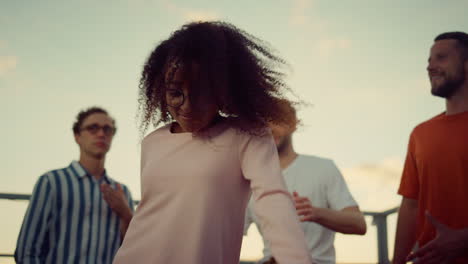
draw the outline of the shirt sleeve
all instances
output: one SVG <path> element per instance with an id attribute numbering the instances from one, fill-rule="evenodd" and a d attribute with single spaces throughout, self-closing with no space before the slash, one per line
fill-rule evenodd
<path id="1" fill-rule="evenodd" d="M 38 180 L 34 188 L 20 231 L 15 252 L 15 257 L 16 263 L 42 263 L 47 254 L 48 246 L 45 242 L 48 232 L 49 221 L 51 221 L 52 205 L 54 202 L 54 197 L 50 183 L 46 175 L 42 175 Z"/>
<path id="2" fill-rule="evenodd" d="M 263 235 L 270 243 L 272 254 L 279 263 L 297 264 L 302 263 L 311 263 L 311 259 L 306 244 L 304 234 L 301 228 L 298 220 L 291 196 L 287 190 L 281 172 L 276 147 L 270 132 L 263 136 L 250 136 L 244 144 L 240 144 L 239 155 L 240 155 L 241 167 L 244 177 L 250 181 L 252 192 L 253 206 L 254 212 L 258 220 Z"/>
<path id="3" fill-rule="evenodd" d="M 327 186 L 326 185 L 327 191 L 326 193 L 327 197 L 327 201 L 330 209 L 337 210 L 341 210 L 345 208 L 353 206 L 357 206 L 357 203 L 353 197 L 347 185 L 343 176 L 334 162 L 330 160 L 330 175 L 326 178 L 329 180 Z"/>
<path id="4" fill-rule="evenodd" d="M 419 191 L 419 182 L 418 173 L 415 156 L 415 145 L 414 130 L 411 134 L 408 146 L 407 154 L 403 171 L 398 193 L 403 196 L 412 199 L 418 199 Z"/>

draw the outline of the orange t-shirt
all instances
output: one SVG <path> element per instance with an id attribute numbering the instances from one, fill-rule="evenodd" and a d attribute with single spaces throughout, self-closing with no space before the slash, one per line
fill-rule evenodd
<path id="1" fill-rule="evenodd" d="M 398 193 L 405 197 L 418 200 L 417 238 L 420 247 L 435 238 L 435 228 L 427 220 L 424 212 L 427 211 L 440 222 L 454 229 L 468 228 L 468 111 L 448 116 L 443 113 L 417 126 L 411 133 L 406 160 Z M 464 263 L 468 263 L 468 258 L 464 259 Z"/>

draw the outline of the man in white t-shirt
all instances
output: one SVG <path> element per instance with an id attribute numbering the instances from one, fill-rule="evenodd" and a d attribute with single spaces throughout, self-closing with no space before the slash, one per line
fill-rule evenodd
<path id="1" fill-rule="evenodd" d="M 292 134 L 295 130 L 298 122 L 294 108 L 288 103 L 284 103 L 284 107 L 289 108 L 291 123 L 282 125 L 270 124 L 279 154 L 280 163 L 288 190 L 292 193 L 300 221 L 305 234 L 311 256 L 316 264 L 336 263 L 335 256 L 334 242 L 335 232 L 347 234 L 357 234 L 362 235 L 366 233 L 366 225 L 363 215 L 351 194 L 339 170 L 332 160 L 314 156 L 297 154 L 293 148 L 292 139 Z M 257 219 L 252 208 L 253 204 L 251 199 L 247 209 L 244 231 L 245 235 L 252 221 L 259 227 Z M 263 259 L 258 263 L 276 263 L 271 253 L 269 243 L 263 238 L 264 242 Z"/>

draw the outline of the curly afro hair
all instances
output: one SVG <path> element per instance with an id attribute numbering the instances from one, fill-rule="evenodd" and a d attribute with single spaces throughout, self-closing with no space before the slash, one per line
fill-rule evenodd
<path id="1" fill-rule="evenodd" d="M 165 95 L 167 76 L 173 76 L 174 65 L 196 65 L 196 73 L 188 74 L 190 81 L 190 98 L 192 105 L 196 107 L 199 99 L 208 96 L 217 104 L 220 110 L 220 114 L 233 120 L 236 127 L 251 134 L 259 134 L 270 122 L 277 123 L 287 123 L 290 115 L 285 107 L 281 106 L 284 102 L 283 94 L 285 90 L 290 90 L 284 81 L 285 74 L 282 69 L 287 66 L 286 62 L 275 54 L 267 43 L 226 22 L 194 22 L 182 26 L 179 30 L 173 32 L 169 38 L 161 42 L 151 53 L 144 66 L 139 85 L 139 106 L 141 122 L 140 129 L 143 135 L 150 124 L 156 126 L 161 123 L 167 123 L 172 121 L 165 100 Z"/>

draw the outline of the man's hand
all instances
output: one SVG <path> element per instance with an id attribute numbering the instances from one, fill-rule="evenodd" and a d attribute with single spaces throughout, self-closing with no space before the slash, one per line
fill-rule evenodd
<path id="1" fill-rule="evenodd" d="M 437 263 L 448 263 L 463 253 L 464 249 L 464 244 L 460 238 L 460 233 L 456 230 L 452 229 L 438 221 L 433 217 L 426 211 L 426 216 L 429 222 L 435 227 L 436 231 L 436 237 L 425 245 L 408 256 L 406 260 L 410 261 L 417 258 L 413 263 L 422 263 L 426 264 Z"/>
<path id="2" fill-rule="evenodd" d="M 318 208 L 314 207 L 308 197 L 304 197 L 300 196 L 299 195 L 295 190 L 293 193 L 293 197 L 297 214 L 300 216 L 300 221 L 303 222 L 309 221 L 311 222 L 315 222 L 319 220 Z"/>
<path id="3" fill-rule="evenodd" d="M 117 183 L 117 188 L 113 189 L 109 184 L 102 183 L 100 187 L 104 199 L 112 210 L 121 218 L 127 220 L 132 217 L 132 212 L 129 206 L 122 187 L 121 185 Z"/>
<path id="4" fill-rule="evenodd" d="M 358 234 L 362 235 L 366 233 L 366 224 L 363 216 L 358 207 L 359 206 L 352 206 L 346 207 L 340 210 L 335 210 L 328 208 L 315 207 L 309 199 L 310 198 L 301 196 L 297 192 L 293 192 L 293 198 L 295 205 L 297 214 L 300 218 L 300 222 L 314 222 L 336 232 L 347 234 Z"/>

